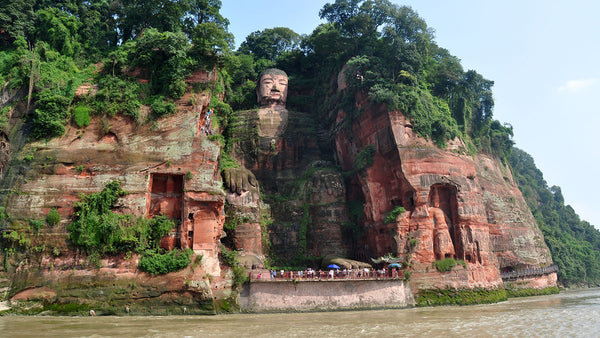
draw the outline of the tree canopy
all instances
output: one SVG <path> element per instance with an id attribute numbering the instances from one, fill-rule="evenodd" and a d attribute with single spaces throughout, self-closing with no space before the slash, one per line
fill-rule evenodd
<path id="1" fill-rule="evenodd" d="M 95 113 L 112 115 L 117 111 L 135 117 L 142 100 L 151 105 L 158 100 L 169 100 L 181 98 L 187 86 L 182 80 L 195 68 L 212 68 L 221 56 L 229 54 L 234 39 L 227 29 L 229 22 L 220 14 L 221 0 L 153 0 L 149 1 L 95 0 L 89 1 L 3 0 L 0 9 L 0 60 L 4 61 L 0 69 L 0 79 L 4 85 L 7 80 L 10 88 L 29 85 L 28 106 L 31 101 L 36 105 L 30 116 L 32 137 L 36 139 L 56 137 L 62 135 L 65 124 L 69 122 L 71 105 L 77 86 L 92 76 L 93 69 L 91 65 L 101 61 L 104 65 L 104 73 L 99 74 L 95 80 L 100 86 L 100 95 L 86 100 Z M 148 90 L 128 79 L 126 70 L 133 67 L 141 68 L 143 74 L 148 74 L 149 86 Z M 117 80 L 106 80 L 108 75 L 120 78 Z"/>

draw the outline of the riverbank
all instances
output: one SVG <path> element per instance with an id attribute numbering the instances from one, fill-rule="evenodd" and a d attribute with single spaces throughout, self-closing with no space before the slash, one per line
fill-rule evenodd
<path id="1" fill-rule="evenodd" d="M 251 314 L 237 314 L 222 316 L 136 316 L 78 317 L 18 316 L 0 317 L 0 326 L 3 337 L 33 337 L 42 334 L 46 337 L 89 337 L 93 336 L 112 337 L 271 337 L 307 337 L 311 336 L 328 337 L 350 336 L 363 337 L 391 337 L 395 336 L 418 337 L 423 336 L 453 338 L 510 336 L 517 337 L 595 337 L 600 331 L 600 322 L 596 319 L 600 309 L 600 288 L 599 289 L 568 290 L 556 295 L 522 298 L 513 298 L 501 303 L 469 306 L 453 306 L 357 311 Z"/>

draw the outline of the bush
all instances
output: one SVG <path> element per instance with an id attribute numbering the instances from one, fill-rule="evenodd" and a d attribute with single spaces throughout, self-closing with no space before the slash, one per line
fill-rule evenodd
<path id="1" fill-rule="evenodd" d="M 71 99 L 64 96 L 54 94 L 47 90 L 41 93 L 37 103 L 37 109 L 34 110 L 31 120 L 32 124 L 32 135 L 35 139 L 50 138 L 60 136 L 64 133 L 65 127 L 65 122 L 68 116 L 68 109 Z"/>
<path id="2" fill-rule="evenodd" d="M 90 109 L 88 106 L 84 105 L 79 105 L 73 108 L 73 117 L 74 121 L 79 128 L 84 127 L 89 125 L 91 120 L 90 115 Z"/>
<path id="3" fill-rule="evenodd" d="M 401 214 L 405 212 L 406 212 L 405 208 L 401 206 L 396 206 L 385 218 L 384 222 L 387 224 L 395 222 L 397 217 Z"/>
<path id="4" fill-rule="evenodd" d="M 101 192 L 83 196 L 81 201 L 75 204 L 74 222 L 69 227 L 70 233 L 69 238 L 74 245 L 82 247 L 90 254 L 96 253 L 101 254 L 121 253 L 131 251 L 141 253 L 148 249 L 154 249 L 158 248 L 161 238 L 176 226 L 174 222 L 164 215 L 155 216 L 151 219 L 146 219 L 142 217 L 136 218 L 131 215 L 116 214 L 111 210 L 118 198 L 125 194 L 119 181 L 113 181 L 108 183 Z"/>
<path id="5" fill-rule="evenodd" d="M 169 91 L 168 89 L 169 95 L 170 97 L 176 100 L 181 98 L 184 95 L 187 88 L 187 85 L 184 80 L 180 79 L 173 82 L 169 85 Z"/>
<path id="6" fill-rule="evenodd" d="M 158 118 L 174 113 L 176 108 L 175 104 L 170 102 L 166 102 L 164 96 L 156 96 L 152 101 L 151 106 L 151 110 L 153 118 Z"/>
<path id="7" fill-rule="evenodd" d="M 61 219 L 61 217 L 57 209 L 55 208 L 48 213 L 48 214 L 46 218 L 47 225 L 54 226 L 60 223 Z"/>
<path id="8" fill-rule="evenodd" d="M 31 219 L 30 221 L 29 219 L 29 224 L 33 227 L 37 234 L 40 231 L 44 223 L 44 221 L 42 220 L 35 220 Z"/>
<path id="9" fill-rule="evenodd" d="M 186 267 L 191 263 L 191 257 L 194 251 L 188 248 L 184 250 L 175 249 L 166 253 L 162 253 L 156 250 L 147 250 L 143 255 L 139 263 L 139 269 L 152 275 L 165 274 L 167 273 L 181 270 Z"/>
<path id="10" fill-rule="evenodd" d="M 396 89 L 399 94 L 399 107 L 402 112 L 409 117 L 413 125 L 413 129 L 419 136 L 433 140 L 438 146 L 443 147 L 446 145 L 446 141 L 461 135 L 456 121 L 452 116 L 448 104 L 441 99 L 435 97 L 429 92 L 417 86 L 410 86 L 402 84 Z"/>
<path id="11" fill-rule="evenodd" d="M 353 167 L 355 171 L 359 171 L 367 168 L 372 165 L 374 160 L 373 157 L 376 151 L 375 146 L 370 144 L 366 146 L 358 153 L 353 162 Z"/>
<path id="12" fill-rule="evenodd" d="M 443 272 L 450 271 L 453 267 L 457 265 L 457 263 L 455 259 L 451 258 L 444 258 L 444 259 L 436 261 L 435 264 L 438 271 Z"/>
<path id="13" fill-rule="evenodd" d="M 98 85 L 100 89 L 95 96 L 92 104 L 95 113 L 100 115 L 105 114 L 109 116 L 113 116 L 118 113 L 138 119 L 139 113 L 139 108 L 141 107 L 140 94 L 140 86 L 137 82 L 125 80 L 115 76 L 104 76 L 99 79 Z"/>

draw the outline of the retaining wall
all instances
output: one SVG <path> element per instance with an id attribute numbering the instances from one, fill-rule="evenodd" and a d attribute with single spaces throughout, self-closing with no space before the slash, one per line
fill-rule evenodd
<path id="1" fill-rule="evenodd" d="M 408 283 L 401 280 L 320 280 L 318 281 L 254 281 L 246 285 L 240 294 L 239 303 L 243 311 L 254 312 L 312 311 L 387 308 L 399 308 L 412 306 L 415 304 L 413 294 Z"/>

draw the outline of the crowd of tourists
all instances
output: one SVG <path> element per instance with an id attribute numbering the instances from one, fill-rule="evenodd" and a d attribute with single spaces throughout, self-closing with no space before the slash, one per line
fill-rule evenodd
<path id="1" fill-rule="evenodd" d="M 404 271 L 396 268 L 368 269 L 370 268 L 359 269 L 342 269 L 314 270 L 309 268 L 305 270 L 292 271 L 280 270 L 269 270 L 268 275 L 262 272 L 250 272 L 250 279 L 269 280 L 307 280 L 330 279 L 365 279 L 388 278 L 404 278 Z"/>

